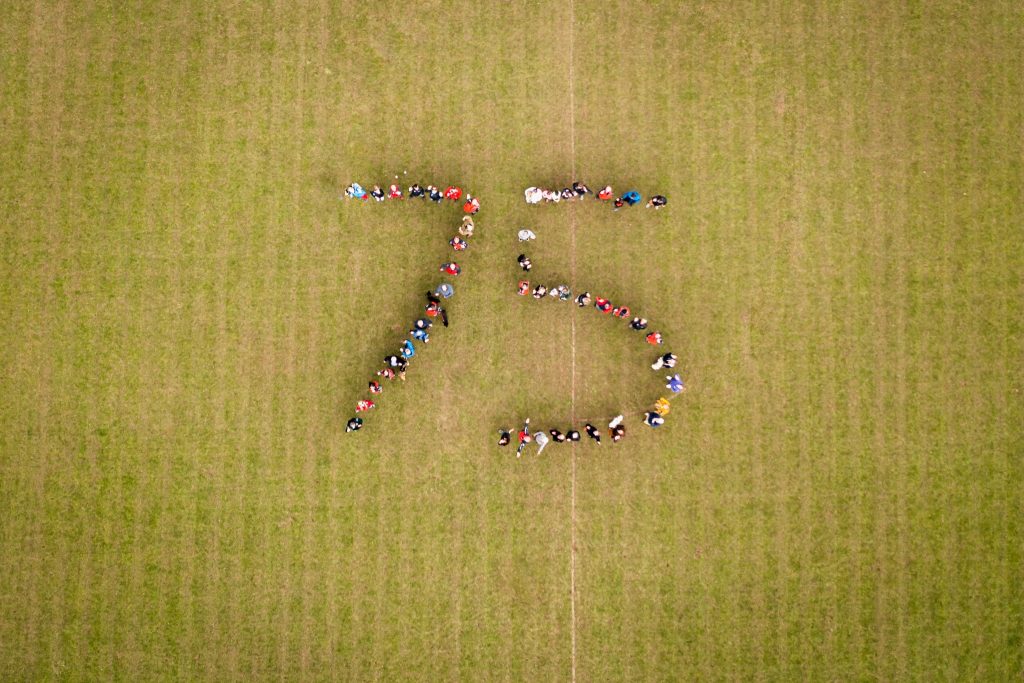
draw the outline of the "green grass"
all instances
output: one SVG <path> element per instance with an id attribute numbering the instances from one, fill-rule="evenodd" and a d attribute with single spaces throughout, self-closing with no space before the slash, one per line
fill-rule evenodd
<path id="1" fill-rule="evenodd" d="M 4 680 L 502 679 L 507 680 L 765 679 L 1017 679 L 1024 675 L 1024 422 L 1023 145 L 1024 12 L 1017 3 L 799 3 L 786 0 L 753 7 L 727 3 L 427 3 L 389 8 L 323 3 L 5 3 L 0 10 L 0 677 Z M 526 415 L 546 426 L 644 404 L 660 393 L 642 342 L 591 312 L 514 296 L 517 227 L 534 227 L 534 278 L 568 281 L 639 309 L 666 334 L 690 386 L 658 433 L 628 421 L 629 437 L 616 447 L 556 447 L 521 460 L 493 446 L 496 429 Z M 484 203 L 452 307 L 452 328 L 435 334 L 401 387 L 389 386 L 362 433 L 346 437 L 342 427 L 379 358 L 404 335 L 458 220 L 456 209 L 338 202 L 348 181 L 379 182 L 404 169 L 420 181 L 459 181 Z M 573 171 L 583 180 L 669 195 L 667 210 L 613 213 L 595 205 L 526 207 L 523 187 L 570 182 Z"/>

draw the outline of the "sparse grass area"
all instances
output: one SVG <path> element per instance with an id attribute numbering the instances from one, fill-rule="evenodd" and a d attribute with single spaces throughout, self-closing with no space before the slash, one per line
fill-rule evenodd
<path id="1" fill-rule="evenodd" d="M 428 3 L 388 8 L 356 3 L 16 2 L 0 5 L 0 671 L 2 680 L 348 680 L 1017 679 L 1024 673 L 1023 252 L 1024 11 L 1018 3 L 800 3 L 787 0 L 749 8 L 730 3 Z M 534 278 L 564 279 L 642 310 L 668 337 L 691 387 L 657 434 L 632 420 L 628 439 L 613 447 L 556 447 L 520 461 L 493 446 L 496 428 L 526 414 L 547 427 L 656 397 L 645 346 L 595 313 L 514 297 L 518 226 L 535 228 Z M 346 182 L 373 183 L 405 169 L 422 182 L 460 181 L 485 203 L 452 307 L 452 328 L 435 335 L 400 388 L 389 387 L 363 433 L 346 437 L 342 427 L 378 358 L 400 339 L 454 232 L 455 209 L 339 203 Z M 526 207 L 524 186 L 568 183 L 574 167 L 581 180 L 668 194 L 667 210 L 612 213 L 596 205 Z"/>

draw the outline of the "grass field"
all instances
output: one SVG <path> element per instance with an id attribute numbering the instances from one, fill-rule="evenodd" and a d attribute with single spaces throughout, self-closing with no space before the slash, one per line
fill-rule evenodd
<path id="1" fill-rule="evenodd" d="M 12 1 L 0 7 L 0 680 L 91 680 L 1020 680 L 1024 673 L 1024 164 L 1024 10 L 1018 2 L 523 3 L 135 2 Z M 495 447 L 496 429 L 526 415 L 545 426 L 643 404 L 659 394 L 641 343 L 593 312 L 515 297 L 515 230 L 525 224 L 541 236 L 530 250 L 537 276 L 607 293 L 649 316 L 671 341 L 690 388 L 658 433 L 628 421 L 629 437 L 613 447 L 560 446 L 521 460 Z M 458 181 L 484 201 L 452 307 L 452 328 L 437 335 L 357 436 L 343 427 L 379 357 L 397 345 L 447 254 L 457 210 L 338 202 L 347 182 L 378 183 L 403 170 L 422 182 Z M 613 213 L 593 205 L 526 207 L 521 189 L 573 179 L 668 194 L 667 210 Z"/>

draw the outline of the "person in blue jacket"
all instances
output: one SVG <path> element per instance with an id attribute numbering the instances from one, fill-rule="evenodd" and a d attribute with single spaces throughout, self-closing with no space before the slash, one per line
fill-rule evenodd
<path id="1" fill-rule="evenodd" d="M 640 202 L 642 198 L 638 192 L 634 190 L 631 190 L 622 196 L 623 201 L 632 206 Z"/>
<path id="2" fill-rule="evenodd" d="M 365 199 L 367 195 L 366 191 L 357 183 L 352 183 L 345 191 L 346 196 L 357 199 Z"/>

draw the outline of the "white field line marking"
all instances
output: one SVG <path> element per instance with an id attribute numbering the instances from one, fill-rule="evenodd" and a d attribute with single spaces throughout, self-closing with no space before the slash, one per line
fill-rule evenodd
<path id="1" fill-rule="evenodd" d="M 576 683 L 577 636 L 576 612 L 576 443 L 573 442 L 571 450 L 570 571 L 571 644 L 571 682 Z M 574 66 L 575 0 L 570 0 L 569 75 L 571 163 L 572 181 L 576 181 L 575 112 L 574 85 Z M 576 368 L 576 329 L 575 312 L 570 316 L 571 324 L 571 421 L 575 424 Z M 572 288 L 576 288 L 576 237 L 575 202 L 570 209 L 570 251 Z"/>

